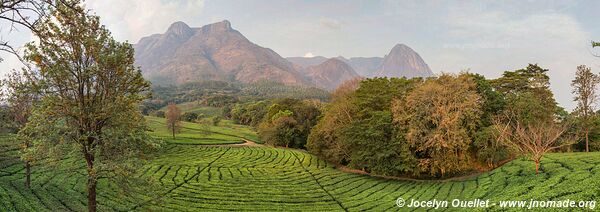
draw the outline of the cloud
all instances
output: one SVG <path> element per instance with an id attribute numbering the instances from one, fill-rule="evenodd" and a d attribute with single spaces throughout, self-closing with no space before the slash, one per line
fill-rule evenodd
<path id="1" fill-rule="evenodd" d="M 338 20 L 327 18 L 321 18 L 319 22 L 321 26 L 322 26 L 326 28 L 336 30 L 341 29 L 342 25 Z"/>
<path id="2" fill-rule="evenodd" d="M 306 58 L 310 58 L 314 57 L 313 53 L 309 52 L 308 52 L 303 56 Z"/>
<path id="3" fill-rule="evenodd" d="M 555 12 L 535 13 L 523 16 L 513 15 L 509 11 L 493 10 L 470 10 L 469 14 L 463 10 L 450 11 L 444 23 L 447 28 L 444 34 L 445 40 L 452 43 L 448 47 L 457 47 L 444 50 L 445 54 L 458 56 L 463 58 L 454 58 L 451 62 L 456 70 L 471 68 L 472 71 L 481 73 L 491 77 L 498 77 L 503 71 L 523 68 L 529 63 L 537 63 L 542 67 L 550 69 L 549 74 L 551 81 L 551 87 L 558 102 L 564 107 L 570 110 L 574 108 L 570 91 L 570 82 L 574 76 L 577 65 L 586 64 L 593 67 L 598 61 L 590 55 L 589 41 L 593 38 L 584 27 L 572 16 L 566 14 Z M 455 63 L 462 60 L 463 64 Z M 461 65 L 469 67 L 457 67 Z"/>
<path id="4" fill-rule="evenodd" d="M 112 31 L 116 39 L 121 40 L 127 40 L 134 43 L 138 41 L 141 37 L 156 33 L 161 33 L 167 29 L 170 24 L 176 21 L 193 22 L 196 18 L 200 16 L 204 8 L 204 0 L 129 0 L 125 1 L 121 0 L 89 0 L 85 2 L 87 8 L 92 10 L 101 17 L 101 21 Z"/>

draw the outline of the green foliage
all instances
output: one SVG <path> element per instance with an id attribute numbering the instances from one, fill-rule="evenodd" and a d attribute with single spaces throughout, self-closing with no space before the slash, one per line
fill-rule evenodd
<path id="1" fill-rule="evenodd" d="M 188 122 L 192 122 L 196 121 L 199 117 L 197 113 L 191 112 L 185 112 L 181 115 L 181 119 L 184 121 Z"/>
<path id="2" fill-rule="evenodd" d="M 164 107 L 171 102 L 178 104 L 189 102 L 196 102 L 203 106 L 218 107 L 222 107 L 235 104 L 241 102 L 250 102 L 268 99 L 286 98 L 327 100 L 330 97 L 328 92 L 317 88 L 297 86 L 288 86 L 277 83 L 265 81 L 249 84 L 219 81 L 200 81 L 188 83 L 178 86 L 157 86 L 153 87 L 153 98 L 142 103 L 142 111 L 158 110 Z"/>
<path id="3" fill-rule="evenodd" d="M 549 78 L 546 73 L 549 69 L 544 69 L 535 64 L 530 64 L 525 69 L 521 69 L 514 71 L 506 71 L 501 78 L 496 79 L 492 81 L 494 88 L 505 96 L 507 104 L 510 105 L 505 112 L 517 118 L 521 123 L 526 124 L 534 122 L 550 122 L 554 121 L 561 109 L 557 104 L 549 87 Z"/>
<path id="4" fill-rule="evenodd" d="M 232 118 L 236 123 L 245 125 L 256 126 L 260 123 L 267 112 L 270 102 L 264 101 L 260 101 L 256 102 L 249 102 L 241 104 L 237 104 L 232 108 L 231 113 Z"/>
<path id="5" fill-rule="evenodd" d="M 105 177 L 111 179 L 125 187 L 128 178 L 132 176 L 141 164 L 141 156 L 148 151 L 155 149 L 157 145 L 147 136 L 144 119 L 139 110 L 139 105 L 146 97 L 151 85 L 143 78 L 140 70 L 134 66 L 134 50 L 130 44 L 117 42 L 111 37 L 110 33 L 100 22 L 99 17 L 88 14 L 81 4 L 70 6 L 59 4 L 58 9 L 52 11 L 49 18 L 44 20 L 36 26 L 37 36 L 45 38 L 40 42 L 28 43 L 25 58 L 37 68 L 29 70 L 27 74 L 36 80 L 30 88 L 40 96 L 40 103 L 35 107 L 27 125 L 20 132 L 21 136 L 33 139 L 34 145 L 27 152 L 25 157 L 42 159 L 52 154 L 67 156 L 76 155 L 81 163 L 61 164 L 79 166 L 85 163 L 87 180 L 88 206 L 90 211 L 96 211 L 96 188 L 98 179 Z"/>
<path id="6" fill-rule="evenodd" d="M 474 152 L 477 160 L 480 164 L 484 164 L 491 168 L 495 167 L 505 160 L 509 158 L 512 154 L 506 146 L 497 140 L 497 132 L 491 125 L 486 127 L 482 128 L 475 132 L 473 137 L 472 152 Z"/>
<path id="7" fill-rule="evenodd" d="M 261 138 L 265 143 L 278 146 L 283 146 L 297 148 L 305 148 L 306 141 L 312 128 L 316 123 L 320 113 L 319 109 L 315 106 L 301 100 L 295 99 L 278 99 L 268 108 L 258 128 L 258 132 Z"/>
<path id="8" fill-rule="evenodd" d="M 411 154 L 406 154 L 407 145 L 396 137 L 390 111 L 371 111 L 367 119 L 355 121 L 343 129 L 342 139 L 348 144 L 349 166 L 376 174 L 387 175 L 399 175 L 413 171 L 416 161 Z"/>
<path id="9" fill-rule="evenodd" d="M 397 136 L 391 117 L 390 109 L 393 98 L 402 98 L 421 82 L 421 79 L 375 78 L 360 81 L 360 85 L 352 86 L 342 90 L 335 90 L 332 102 L 326 108 L 325 112 L 319 122 L 312 130 L 307 145 L 310 152 L 319 156 L 328 161 L 370 171 L 377 174 L 396 175 L 412 170 L 414 163 L 408 162 L 412 156 L 406 153 L 407 145 L 401 145 L 400 141 L 404 138 Z"/>

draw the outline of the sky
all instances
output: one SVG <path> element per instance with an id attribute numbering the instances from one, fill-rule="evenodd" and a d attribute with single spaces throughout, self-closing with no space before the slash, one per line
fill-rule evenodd
<path id="1" fill-rule="evenodd" d="M 535 63 L 550 70 L 551 87 L 559 104 L 570 111 L 575 107 L 570 85 L 578 65 L 587 65 L 595 72 L 600 72 L 600 58 L 592 56 L 600 53 L 600 49 L 591 49 L 591 40 L 600 40 L 600 1 L 590 0 L 572 1 L 564 0 L 444 1 L 422 0 L 383 0 L 361 1 L 337 0 L 327 1 L 305 0 L 86 0 L 86 6 L 99 16 L 117 40 L 135 43 L 142 37 L 157 33 L 163 33 L 174 21 L 183 21 L 193 28 L 228 19 L 233 27 L 254 43 L 272 49 L 284 57 L 296 56 L 355 57 L 383 57 L 395 44 L 402 43 L 416 50 L 435 73 L 457 73 L 466 70 L 484 75 L 488 78 L 498 78 L 505 70 L 514 70 L 526 67 L 528 63 Z M 6 23 L 1 23 L 0 36 L 17 46 L 33 39 L 26 30 L 8 32 Z M 0 77 L 20 64 L 16 58 L 0 53 L 5 60 L 0 65 Z"/>

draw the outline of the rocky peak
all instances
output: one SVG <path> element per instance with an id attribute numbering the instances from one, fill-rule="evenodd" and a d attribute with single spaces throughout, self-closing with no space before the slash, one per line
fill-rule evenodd
<path id="1" fill-rule="evenodd" d="M 229 31 L 233 30 L 231 27 L 231 23 L 227 20 L 223 20 L 223 21 L 207 25 L 206 25 L 202 27 L 202 31 L 209 32 L 218 32 Z"/>
<path id="2" fill-rule="evenodd" d="M 400 77 L 405 77 L 409 78 L 416 77 L 428 77 L 434 75 L 430 69 L 417 52 L 416 52 L 411 48 L 403 44 L 396 44 L 392 49 L 389 54 L 386 55 L 375 76 Z"/>
<path id="3" fill-rule="evenodd" d="M 396 44 L 392 49 L 390 52 L 390 54 L 395 53 L 409 52 L 413 52 L 415 51 L 406 45 L 404 44 Z"/>
<path id="4" fill-rule="evenodd" d="M 166 33 L 167 34 L 171 34 L 183 36 L 191 36 L 194 32 L 187 24 L 181 21 L 179 21 L 172 24 L 171 24 Z"/>

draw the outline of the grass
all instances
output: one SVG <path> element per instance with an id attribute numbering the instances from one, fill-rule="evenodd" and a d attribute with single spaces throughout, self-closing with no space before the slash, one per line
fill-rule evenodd
<path id="1" fill-rule="evenodd" d="M 548 154 L 542 162 L 542 174 L 535 175 L 532 161 L 516 160 L 490 172 L 467 179 L 447 182 L 394 180 L 342 172 L 314 156 L 303 151 L 268 147 L 223 147 L 175 144 L 171 143 L 145 166 L 139 174 L 156 180 L 157 185 L 154 192 L 162 197 L 152 201 L 144 194 L 133 193 L 121 194 L 114 192 L 114 186 L 100 181 L 98 202 L 100 211 L 120 211 L 125 210 L 148 211 L 210 211 L 214 210 L 295 211 L 394 211 L 403 210 L 394 205 L 397 198 L 425 200 L 450 200 L 457 198 L 464 200 L 478 199 L 505 200 L 598 200 L 600 196 L 600 153 L 588 153 Z M 32 191 L 23 188 L 23 166 L 18 157 L 18 144 L 0 136 L 0 211 L 84 211 L 86 202 L 84 170 L 76 171 L 47 170 L 40 167 L 34 167 Z"/>
<path id="2" fill-rule="evenodd" d="M 197 102 L 193 101 L 194 102 L 189 102 L 177 104 L 177 105 L 181 110 L 183 112 L 192 112 L 203 115 L 204 117 L 221 116 L 222 114 L 222 108 L 218 107 L 214 107 L 206 106 L 202 105 Z M 160 109 L 166 112 L 166 107 Z"/>
<path id="3" fill-rule="evenodd" d="M 202 124 L 186 122 L 181 122 L 181 128 L 173 140 L 171 132 L 166 126 L 166 119 L 162 118 L 146 116 L 149 127 L 152 129 L 151 135 L 171 143 L 184 144 L 229 144 L 244 143 L 244 140 L 251 140 L 260 143 L 257 135 L 250 127 L 241 125 L 234 124 L 232 121 L 226 120 L 221 121 L 218 126 L 213 126 L 209 124 L 202 125 Z"/>

